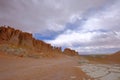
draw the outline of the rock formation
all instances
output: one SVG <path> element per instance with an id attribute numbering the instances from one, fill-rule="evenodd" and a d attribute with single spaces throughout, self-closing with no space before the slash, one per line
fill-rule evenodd
<path id="1" fill-rule="evenodd" d="M 3 46 L 7 45 L 7 47 L 9 47 L 13 46 L 17 47 L 18 50 L 20 47 L 20 51 L 22 49 L 26 49 L 26 51 L 24 50 L 25 52 L 29 52 L 28 51 L 30 52 L 26 54 L 32 54 L 33 56 L 33 53 L 42 56 L 52 56 L 56 54 L 62 54 L 62 53 L 73 56 L 73 55 L 77 55 L 78 53 L 73 50 L 66 48 L 63 53 L 60 47 L 54 47 L 50 45 L 52 44 L 45 43 L 45 42 L 41 40 L 37 40 L 34 38 L 33 38 L 32 34 L 25 32 L 21 32 L 23 31 L 17 30 L 16 29 L 9 27 L 11 26 L 5 27 L 7 26 L 1 26 L 0 29 L 0 45 L 5 45 Z M 1 48 L 2 48 L 4 47 L 0 47 Z M 11 49 L 10 47 L 9 49 Z M 3 49 L 0 49 L 1 50 Z"/>
<path id="2" fill-rule="evenodd" d="M 78 53 L 74 50 L 72 50 L 68 48 L 66 48 L 63 53 L 71 56 L 78 55 Z"/>

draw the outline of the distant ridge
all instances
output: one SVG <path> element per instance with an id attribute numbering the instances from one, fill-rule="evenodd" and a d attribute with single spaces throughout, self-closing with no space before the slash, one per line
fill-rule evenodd
<path id="1" fill-rule="evenodd" d="M 107 56 L 106 59 L 107 59 L 112 62 L 113 60 L 113 62 L 117 62 L 120 63 L 120 51 L 119 51 L 115 53 Z"/>
<path id="2" fill-rule="evenodd" d="M 50 45 L 52 44 L 45 43 L 45 42 L 41 40 L 37 40 L 34 38 L 33 38 L 32 34 L 25 32 L 23 32 L 20 30 L 15 29 L 9 26 L 0 26 L 0 51 L 5 52 L 7 54 L 17 55 L 22 56 L 40 56 L 44 57 L 55 56 L 59 54 L 64 54 L 72 56 L 78 55 L 78 52 L 74 51 L 76 50 L 72 50 L 68 48 L 66 48 L 62 53 L 61 47 L 54 47 Z"/>

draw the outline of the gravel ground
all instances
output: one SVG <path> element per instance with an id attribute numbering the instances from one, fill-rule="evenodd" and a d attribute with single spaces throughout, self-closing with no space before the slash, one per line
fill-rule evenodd
<path id="1" fill-rule="evenodd" d="M 83 63 L 85 64 L 81 64 L 81 66 L 79 66 L 85 73 L 96 80 L 120 80 L 120 64 L 97 64 Z"/>

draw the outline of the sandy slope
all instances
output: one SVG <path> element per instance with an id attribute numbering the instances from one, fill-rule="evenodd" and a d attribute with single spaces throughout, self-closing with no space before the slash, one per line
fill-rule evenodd
<path id="1" fill-rule="evenodd" d="M 78 59 L 66 56 L 66 57 L 57 58 L 51 59 L 52 58 L 46 59 L 48 58 L 44 59 L 40 59 L 26 58 L 11 57 L 0 55 L 0 80 L 94 80 L 89 78 L 86 74 L 82 72 L 80 68 L 74 67 L 79 65 L 78 63 Z"/>

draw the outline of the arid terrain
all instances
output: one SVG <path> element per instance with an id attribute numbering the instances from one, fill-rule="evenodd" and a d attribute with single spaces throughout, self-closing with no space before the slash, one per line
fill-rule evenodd
<path id="1" fill-rule="evenodd" d="M 35 40 L 37 39 L 33 38 L 32 34 L 25 32 L 20 31 L 10 27 L 3 26 L 1 27 L 0 28 L 0 80 L 120 80 L 120 51 L 110 55 L 96 56 L 92 57 L 91 55 L 87 56 L 87 57 L 79 55 L 75 50 L 71 50 L 70 48 L 66 48 L 62 51 L 61 47 L 56 47 L 44 42 L 45 41 L 39 40 Z"/>
<path id="2" fill-rule="evenodd" d="M 64 55 L 64 56 L 62 55 L 58 57 L 52 58 L 38 58 L 24 57 L 20 57 L 1 54 L 0 57 L 0 80 L 120 80 L 120 64 L 118 63 L 111 63 L 113 64 L 107 63 L 103 63 L 96 61 L 92 61 L 85 58 L 81 58 L 77 56 L 72 57 L 70 56 Z"/>
<path id="3" fill-rule="evenodd" d="M 92 79 L 83 72 L 80 68 L 79 68 L 75 66 L 79 66 L 78 61 L 79 59 L 75 57 L 71 57 L 67 56 L 56 58 L 47 58 L 41 59 L 27 58 L 23 58 L 10 56 L 0 55 L 0 80 L 94 80 Z"/>
<path id="4" fill-rule="evenodd" d="M 81 69 L 90 76 L 96 80 L 120 80 L 120 64 L 82 64 L 84 65 L 80 66 Z"/>
<path id="5" fill-rule="evenodd" d="M 82 80 L 86 79 L 93 80 L 88 76 L 80 69 L 75 66 L 77 66 L 79 65 L 78 61 L 79 59 L 75 57 L 78 57 L 78 53 L 74 50 L 68 49 L 70 48 L 65 48 L 63 52 L 61 49 L 61 47 L 55 47 L 50 45 L 52 44 L 45 43 L 45 42 L 41 40 L 37 40 L 34 38 L 33 38 L 32 34 L 18 30 L 15 29 L 8 26 L 9 27 L 3 26 L 1 26 L 0 29 L 0 80 L 74 80 Z"/>
<path id="6" fill-rule="evenodd" d="M 95 62 L 88 60 L 84 59 L 83 58 L 80 66 L 78 66 L 81 70 L 82 68 L 83 73 L 84 72 L 91 77 L 95 79 L 93 80 L 120 80 L 120 64 L 118 63 L 109 63 L 113 61 L 109 61 L 108 64 L 106 59 L 104 62 L 106 63 L 102 63 L 103 61 L 101 62 L 97 61 L 93 61 Z"/>

